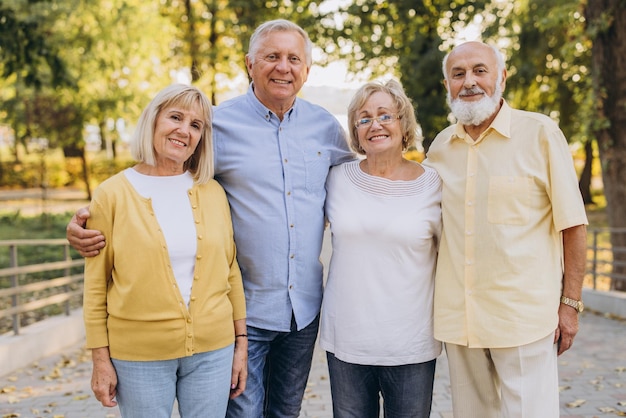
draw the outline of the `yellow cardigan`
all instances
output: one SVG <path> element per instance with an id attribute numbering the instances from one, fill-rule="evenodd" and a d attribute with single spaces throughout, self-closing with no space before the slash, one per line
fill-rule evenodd
<path id="1" fill-rule="evenodd" d="M 111 357 L 123 360 L 141 361 L 175 359 L 225 347 L 234 341 L 234 320 L 245 318 L 245 300 L 241 276 L 237 262 L 229 207 L 225 193 L 215 180 L 203 185 L 194 185 L 187 193 L 191 204 L 197 233 L 197 254 L 189 307 L 185 303 L 178 288 L 170 263 L 166 242 L 151 206 L 151 201 L 139 195 L 121 172 L 101 184 L 95 191 L 90 207 L 90 216 L 87 228 L 100 230 L 108 242 L 98 256 L 85 259 L 84 318 L 88 348 L 109 347 Z"/>

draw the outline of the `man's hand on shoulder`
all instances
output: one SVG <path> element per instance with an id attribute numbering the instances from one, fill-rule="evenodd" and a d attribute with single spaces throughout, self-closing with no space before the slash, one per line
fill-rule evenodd
<path id="1" fill-rule="evenodd" d="M 86 222 L 90 215 L 89 211 L 87 207 L 83 207 L 76 212 L 66 227 L 66 237 L 71 246 L 77 250 L 82 257 L 92 257 L 98 255 L 100 251 L 106 245 L 105 238 L 100 231 L 85 229 Z"/>

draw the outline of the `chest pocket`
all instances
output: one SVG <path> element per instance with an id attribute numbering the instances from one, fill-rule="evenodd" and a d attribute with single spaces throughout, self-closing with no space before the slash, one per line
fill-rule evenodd
<path id="1" fill-rule="evenodd" d="M 488 198 L 488 221 L 495 224 L 524 225 L 528 223 L 530 219 L 530 206 L 532 179 L 528 177 L 508 176 L 492 176 L 489 183 Z"/>
<path id="2" fill-rule="evenodd" d="M 308 150 L 305 155 L 305 164 L 306 190 L 311 193 L 323 193 L 327 176 L 330 166 L 330 161 L 328 156 L 322 151 Z"/>

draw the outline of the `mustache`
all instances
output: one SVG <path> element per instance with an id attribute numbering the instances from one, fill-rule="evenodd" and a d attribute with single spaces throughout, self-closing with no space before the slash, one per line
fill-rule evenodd
<path id="1" fill-rule="evenodd" d="M 461 92 L 460 90 L 459 96 L 473 95 L 480 94 L 484 94 L 485 92 L 484 90 L 479 87 L 475 86 L 477 87 L 468 88 L 470 89 L 464 88 Z"/>

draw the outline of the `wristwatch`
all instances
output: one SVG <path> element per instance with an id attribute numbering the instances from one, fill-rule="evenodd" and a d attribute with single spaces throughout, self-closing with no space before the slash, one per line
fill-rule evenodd
<path id="1" fill-rule="evenodd" d="M 582 301 L 572 299 L 565 296 L 561 296 L 560 301 L 562 303 L 573 308 L 579 313 L 583 312 L 584 308 L 584 305 Z"/>

